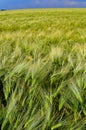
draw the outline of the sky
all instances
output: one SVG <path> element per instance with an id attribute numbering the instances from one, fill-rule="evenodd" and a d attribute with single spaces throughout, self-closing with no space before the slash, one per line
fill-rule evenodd
<path id="1" fill-rule="evenodd" d="M 0 9 L 15 9 L 30 8 L 51 8 L 66 7 L 71 7 L 69 8 L 74 7 L 80 7 L 84 8 L 82 7 L 86 8 L 86 0 L 0 0 Z"/>

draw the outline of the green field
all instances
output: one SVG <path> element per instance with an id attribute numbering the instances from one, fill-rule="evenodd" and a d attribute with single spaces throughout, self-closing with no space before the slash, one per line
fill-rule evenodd
<path id="1" fill-rule="evenodd" d="M 86 9 L 31 9 L 27 10 L 0 11 L 0 129 L 3 130 L 86 130 Z"/>

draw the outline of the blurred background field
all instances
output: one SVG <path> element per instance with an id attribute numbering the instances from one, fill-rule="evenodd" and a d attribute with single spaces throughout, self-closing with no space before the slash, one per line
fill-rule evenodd
<path id="1" fill-rule="evenodd" d="M 5 11 L 0 11 L 0 124 L 1 130 L 63 130 L 86 130 L 86 9 L 37 9 Z"/>

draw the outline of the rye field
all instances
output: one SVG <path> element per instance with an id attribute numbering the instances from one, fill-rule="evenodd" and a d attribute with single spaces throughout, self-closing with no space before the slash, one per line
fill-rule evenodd
<path id="1" fill-rule="evenodd" d="M 3 130 L 86 130 L 86 9 L 25 9 L 27 10 L 0 11 L 0 129 Z"/>

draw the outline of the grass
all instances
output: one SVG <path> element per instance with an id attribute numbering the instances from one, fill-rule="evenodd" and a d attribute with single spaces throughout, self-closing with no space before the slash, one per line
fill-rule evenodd
<path id="1" fill-rule="evenodd" d="M 1 130 L 63 130 L 86 130 L 86 9 L 33 9 L 29 10 L 6 11 L 0 12 L 0 124 Z"/>

